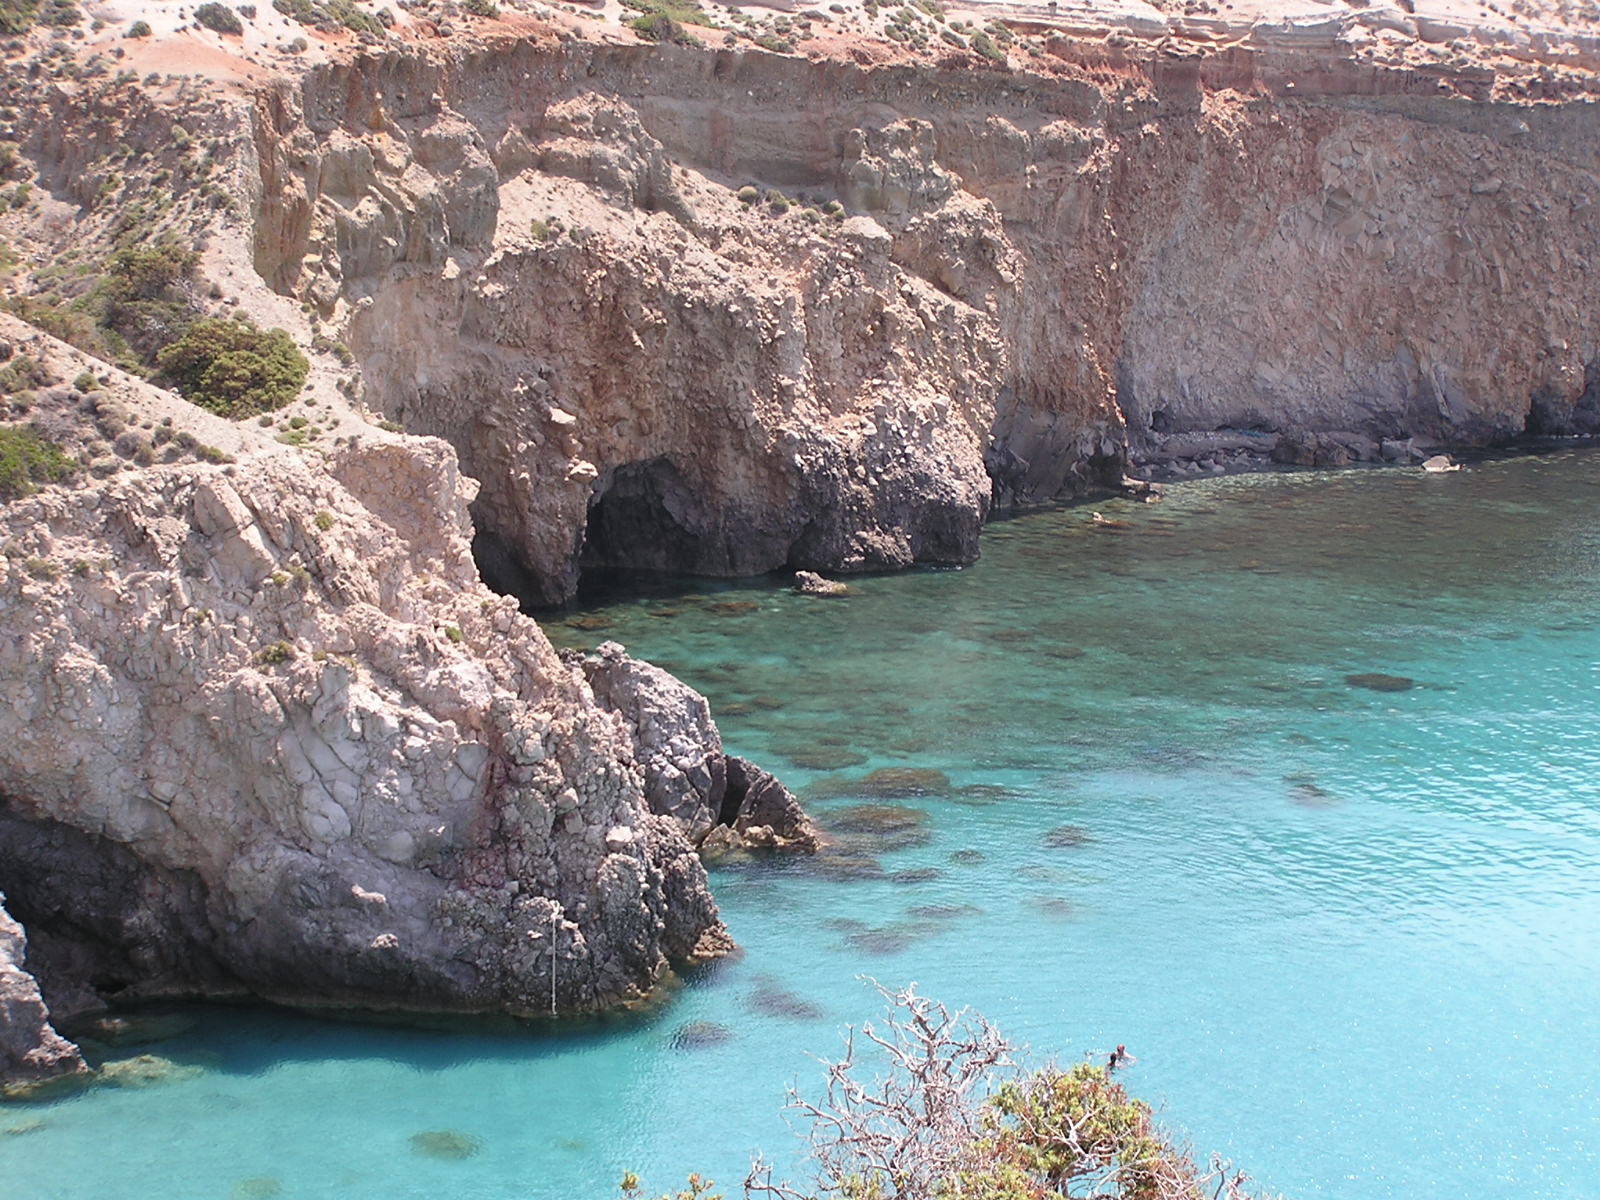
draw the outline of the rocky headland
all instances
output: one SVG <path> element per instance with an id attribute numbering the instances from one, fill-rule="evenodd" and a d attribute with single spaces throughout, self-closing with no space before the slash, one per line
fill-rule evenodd
<path id="1" fill-rule="evenodd" d="M 991 512 L 1120 488 L 1130 474 L 1176 476 L 1252 464 L 1420 460 L 1433 452 L 1600 428 L 1600 283 L 1589 265 L 1599 227 L 1594 18 L 1580 11 L 1372 5 L 1002 5 L 700 11 L 438 4 L 238 11 L 238 31 L 188 24 L 165 8 L 119 0 L 0 41 L 0 387 L 11 484 L 0 495 L 0 882 L 11 917 L 0 929 L 4 1072 L 33 1079 L 83 1066 L 46 1020 L 119 998 L 250 995 L 288 1003 L 451 1012 L 578 1013 L 640 999 L 671 966 L 728 949 L 698 850 L 815 847 L 815 834 L 780 782 L 725 752 L 703 697 L 616 646 L 563 658 L 521 609 L 569 601 L 587 568 L 847 572 L 973 559 Z M 189 402 L 162 351 L 197 320 L 286 329 L 309 362 L 303 390 L 228 418 Z"/>

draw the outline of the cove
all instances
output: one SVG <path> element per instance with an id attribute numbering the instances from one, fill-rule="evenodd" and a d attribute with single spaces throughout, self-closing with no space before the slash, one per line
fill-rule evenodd
<path id="1" fill-rule="evenodd" d="M 1041 512 L 991 526 L 975 567 L 857 579 L 847 600 L 807 598 L 767 583 L 663 582 L 546 622 L 553 637 L 576 647 L 614 638 L 708 694 L 730 749 L 777 771 L 849 847 L 848 857 L 725 865 L 713 882 L 742 956 L 697 974 L 646 1017 L 550 1035 L 396 1030 L 258 1010 L 194 1009 L 188 1033 L 140 1048 L 197 1069 L 166 1082 L 0 1109 L 0 1177 L 16 1198 L 389 1197 L 471 1200 L 610 1196 L 625 1169 L 662 1191 L 698 1169 L 733 1193 L 757 1149 L 794 1170 L 797 1143 L 780 1110 L 788 1083 L 814 1093 L 843 1026 L 878 1013 L 864 975 L 979 1009 L 1042 1059 L 1127 1047 L 1141 1060 L 1127 1078 L 1201 1149 L 1231 1154 L 1265 1185 L 1302 1199 L 1592 1197 L 1600 1176 L 1600 1029 L 1591 1018 L 1600 978 L 1600 602 L 1600 457 L 1577 448 L 1430 477 L 1409 470 L 1238 476 L 1172 486 L 1164 503 Z"/>

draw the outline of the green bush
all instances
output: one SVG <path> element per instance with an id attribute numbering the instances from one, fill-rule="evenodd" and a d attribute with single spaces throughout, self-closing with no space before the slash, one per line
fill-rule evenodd
<path id="1" fill-rule="evenodd" d="M 34 23 L 37 5 L 33 0 L 0 0 L 0 35 L 13 36 L 26 33 Z"/>
<path id="2" fill-rule="evenodd" d="M 147 21 L 139 20 L 130 25 L 124 36 L 127 38 L 140 39 L 151 37 L 153 33 L 152 28 Z"/>
<path id="3" fill-rule="evenodd" d="M 28 355 L 19 355 L 0 370 L 0 395 L 14 394 L 46 386 L 54 382 L 54 378 L 42 364 Z"/>
<path id="4" fill-rule="evenodd" d="M 220 34 L 239 35 L 243 34 L 243 25 L 238 14 L 232 9 L 220 3 L 212 2 L 203 4 L 196 8 L 194 15 L 195 23 Z"/>
<path id="5" fill-rule="evenodd" d="M 13 426 L 0 426 L 0 502 L 33 493 L 40 484 L 56 482 L 67 477 L 74 469 L 74 463 L 53 444 L 31 429 Z"/>
<path id="6" fill-rule="evenodd" d="M 1004 62 L 1007 57 L 1006 53 L 993 39 L 989 34 L 981 30 L 977 30 L 972 33 L 969 40 L 971 48 L 981 55 L 995 61 Z"/>
<path id="7" fill-rule="evenodd" d="M 462 8 L 469 13 L 480 17 L 493 18 L 499 16 L 499 9 L 494 0 L 462 0 Z"/>
<path id="8" fill-rule="evenodd" d="M 165 297 L 174 287 L 194 280 L 199 254 L 172 242 L 163 242 L 150 247 L 134 246 L 118 250 L 108 262 L 107 271 L 114 295 L 120 300 L 147 300 Z"/>
<path id="9" fill-rule="evenodd" d="M 311 366 L 284 329 L 262 331 L 239 321 L 208 317 L 195 322 L 180 339 L 159 352 L 156 362 L 190 401 L 221 415 L 235 419 L 281 408 L 298 396 Z"/>
<path id="10" fill-rule="evenodd" d="M 752 185 L 747 185 L 740 188 L 736 196 L 740 202 L 748 207 L 753 205 L 759 200 L 760 194 L 758 189 Z"/>
<path id="11" fill-rule="evenodd" d="M 294 658 L 295 652 L 293 645 L 285 641 L 277 641 L 265 647 L 255 655 L 255 659 L 258 665 L 269 666 L 281 665 L 288 662 Z"/>

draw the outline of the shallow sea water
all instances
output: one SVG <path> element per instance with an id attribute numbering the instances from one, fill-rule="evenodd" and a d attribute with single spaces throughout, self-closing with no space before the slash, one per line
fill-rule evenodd
<path id="1" fill-rule="evenodd" d="M 1303 1200 L 1600 1198 L 1600 525 L 1600 455 L 1574 450 L 1434 476 L 1395 471 L 1243 476 L 1173 486 L 1163 504 L 1102 503 L 1109 528 L 1078 507 L 992 525 L 978 566 L 856 580 L 852 599 L 810 600 L 769 584 L 666 586 L 583 610 L 597 630 L 550 623 L 564 645 L 616 639 L 707 693 L 730 748 L 778 771 L 823 820 L 881 832 L 855 835 L 874 878 L 840 878 L 794 862 L 719 870 L 716 893 L 744 955 L 696 975 L 651 1017 L 548 1036 L 377 1029 L 262 1011 L 204 1009 L 191 1033 L 144 1049 L 206 1068 L 198 1077 L 140 1090 L 101 1090 L 52 1104 L 0 1107 L 0 1194 L 8 1200 L 176 1200 L 241 1197 L 544 1200 L 611 1196 L 629 1168 L 659 1191 L 699 1169 L 734 1191 L 755 1150 L 793 1166 L 798 1144 L 780 1112 L 788 1083 L 814 1094 L 843 1027 L 880 1011 L 863 975 L 979 1009 L 1042 1059 L 1127 1047 L 1140 1059 L 1127 1080 L 1200 1148 L 1234 1155 L 1261 1183 Z M 906 766 L 944 773 L 930 795 L 881 797 L 867 774 Z M 1351 685 L 1347 677 L 1379 673 L 1415 681 L 1400 692 Z M 413 1134 L 452 1130 L 444 1158 L 419 1151 Z"/>

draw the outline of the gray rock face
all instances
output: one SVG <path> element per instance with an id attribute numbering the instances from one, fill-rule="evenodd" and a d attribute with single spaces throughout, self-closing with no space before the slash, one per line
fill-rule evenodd
<path id="1" fill-rule="evenodd" d="M 716 848 L 779 849 L 810 852 L 818 848 L 817 834 L 795 796 L 774 777 L 741 757 L 726 755 L 705 698 L 659 668 L 628 656 L 620 644 L 606 641 L 592 655 L 569 654 L 564 656 L 581 668 L 598 701 L 621 715 L 633 738 L 636 758 L 643 768 L 646 795 L 652 811 L 671 818 L 688 833 L 696 846 L 704 846 L 714 834 Z"/>
<path id="2" fill-rule="evenodd" d="M 670 964 L 729 947 L 694 847 L 723 788 L 722 748 L 703 699 L 664 673 L 635 663 L 627 684 L 597 696 L 582 672 L 562 662 L 536 625 L 479 584 L 469 550 L 472 483 L 459 476 L 449 447 L 427 440 L 349 448 L 320 461 L 273 453 L 222 466 L 165 467 L 72 491 L 49 490 L 0 510 L 0 681 L 10 702 L 0 713 L 0 879 L 53 992 L 90 984 L 126 996 L 250 994 L 295 1003 L 534 1015 L 589 1010 L 641 997 Z"/>
<path id="3" fill-rule="evenodd" d="M 4 897 L 0 894 L 0 1086 L 41 1082 L 88 1071 L 77 1048 L 54 1031 L 38 985 L 26 968 L 26 941 L 22 927 L 4 909 Z"/>

